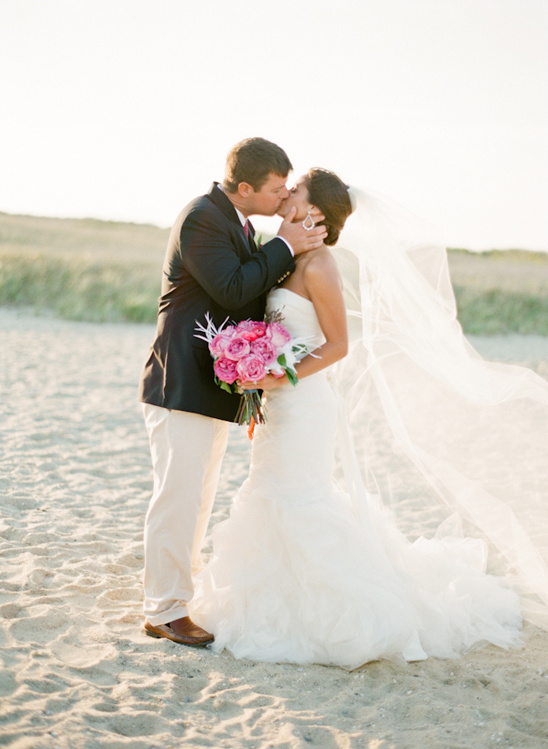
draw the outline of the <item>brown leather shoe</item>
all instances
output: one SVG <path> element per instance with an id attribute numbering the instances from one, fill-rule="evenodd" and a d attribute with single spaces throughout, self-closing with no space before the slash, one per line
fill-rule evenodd
<path id="1" fill-rule="evenodd" d="M 168 639 L 177 643 L 198 647 L 204 646 L 214 641 L 214 636 L 208 633 L 200 627 L 192 622 L 189 616 L 187 616 L 166 624 L 155 626 L 146 621 L 144 626 L 145 632 L 148 636 L 159 638 L 163 637 Z"/>

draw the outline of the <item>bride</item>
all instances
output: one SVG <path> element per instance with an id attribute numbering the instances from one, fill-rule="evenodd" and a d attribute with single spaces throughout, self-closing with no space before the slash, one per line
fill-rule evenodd
<path id="1" fill-rule="evenodd" d="M 281 311 L 290 334 L 316 340 L 316 349 L 298 364 L 299 384 L 294 388 L 283 378 L 268 376 L 257 385 L 265 391 L 268 422 L 256 428 L 249 475 L 234 500 L 229 519 L 213 527 L 213 557 L 198 576 L 190 614 L 199 625 L 215 634 L 214 650 L 229 649 L 236 657 L 278 662 L 334 664 L 351 669 L 380 658 L 424 659 L 428 656 L 451 657 L 487 641 L 505 648 L 520 645 L 521 616 L 548 627 L 548 578 L 542 554 L 546 537 L 545 506 L 527 469 L 527 457 L 543 443 L 548 385 L 527 369 L 486 363 L 469 347 L 456 320 L 445 255 L 435 244 L 414 242 L 412 220 L 375 199 L 348 188 L 334 173 L 314 168 L 301 178 L 278 212 L 284 217 L 296 207 L 295 220 L 309 225 L 316 210 L 322 211 L 328 231 L 324 246 L 297 258 L 295 273 L 268 295 L 267 312 Z M 431 537 L 408 540 L 399 527 L 414 505 Z M 486 573 L 486 550 L 498 575 Z M 343 251 L 333 247 L 352 212 L 341 241 Z M 398 468 L 387 470 L 387 456 Z"/>

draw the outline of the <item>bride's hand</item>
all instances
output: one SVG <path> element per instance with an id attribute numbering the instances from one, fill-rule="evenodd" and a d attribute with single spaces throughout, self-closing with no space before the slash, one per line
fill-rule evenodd
<path id="1" fill-rule="evenodd" d="M 276 388 L 284 384 L 287 380 L 286 376 L 279 377 L 275 377 L 269 374 L 264 378 L 258 382 L 254 383 L 249 382 L 241 385 L 242 390 L 253 390 L 257 389 L 262 390 L 271 390 Z"/>

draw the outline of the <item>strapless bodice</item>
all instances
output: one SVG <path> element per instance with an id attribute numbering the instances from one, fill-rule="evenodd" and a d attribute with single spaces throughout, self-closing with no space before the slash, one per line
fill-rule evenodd
<path id="1" fill-rule="evenodd" d="M 293 337 L 301 337 L 312 338 L 314 346 L 322 345 L 324 337 L 312 302 L 287 288 L 277 287 L 269 291 L 266 308 L 267 314 L 277 310 L 281 311 L 283 318 L 282 323 Z"/>

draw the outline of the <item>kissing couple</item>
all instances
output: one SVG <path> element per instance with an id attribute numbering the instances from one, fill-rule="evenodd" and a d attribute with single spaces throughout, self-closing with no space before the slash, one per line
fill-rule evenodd
<path id="1" fill-rule="evenodd" d="M 548 576 L 546 572 L 546 528 L 538 530 L 546 498 L 530 488 L 527 462 L 538 445 L 507 438 L 518 428 L 543 444 L 548 406 L 548 384 L 530 370 L 485 362 L 467 343 L 456 318 L 444 249 L 430 242 L 406 213 L 346 184 L 332 171 L 314 167 L 287 189 L 291 162 L 280 146 L 259 137 L 236 143 L 227 156 L 224 180 L 183 208 L 171 231 L 164 263 L 156 334 L 138 387 L 153 459 L 154 487 L 145 523 L 145 633 L 183 644 L 229 650 L 236 657 L 264 661 L 336 665 L 351 669 L 380 658 L 453 657 L 483 642 L 506 648 L 519 646 L 522 617 L 548 628 Z M 263 321 L 265 314 L 280 317 L 292 337 L 314 341 L 314 348 L 296 364 L 298 384 L 270 373 L 252 385 L 262 392 L 269 420 L 255 428 L 249 474 L 234 499 L 229 518 L 213 527 L 213 554 L 205 565 L 201 555 L 227 442 L 229 423 L 235 420 L 243 394 L 218 388 L 207 342 L 196 335 L 196 327 L 209 318 L 218 329 L 225 321 Z M 398 507 L 413 499 L 430 528 L 430 538 L 408 539 L 397 524 Z M 278 214 L 282 219 L 277 236 L 260 246 L 248 216 Z M 487 574 L 486 565 L 493 556 L 500 565 L 499 575 Z M 461 523 L 473 531 L 463 536 Z"/>

